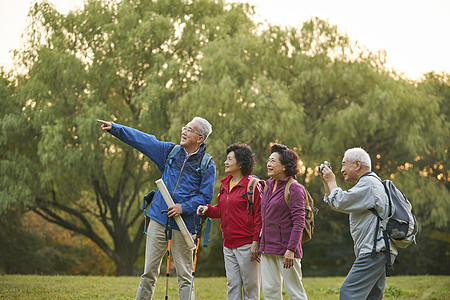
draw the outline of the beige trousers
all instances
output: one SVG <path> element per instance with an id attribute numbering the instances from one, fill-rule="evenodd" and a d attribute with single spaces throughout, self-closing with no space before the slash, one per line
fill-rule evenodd
<path id="1" fill-rule="evenodd" d="M 168 243 L 165 237 L 165 227 L 154 220 L 150 220 L 147 231 L 144 272 L 141 276 L 140 284 L 137 291 L 136 300 L 148 300 L 152 299 L 157 279 L 160 273 L 160 269 L 163 258 L 167 251 Z M 184 300 L 189 299 L 189 294 L 192 277 L 193 261 L 193 251 L 189 249 L 180 230 L 172 230 L 171 251 L 171 258 L 175 263 L 178 280 L 178 287 L 179 299 Z M 194 289 L 192 289 L 192 295 L 191 299 L 194 300 Z"/>
<path id="2" fill-rule="evenodd" d="M 263 295 L 265 300 L 282 300 L 282 290 L 283 282 L 290 300 L 307 299 L 307 295 L 302 283 L 301 259 L 295 257 L 293 267 L 287 269 L 283 268 L 283 255 L 263 254 L 261 256 L 261 262 L 262 284 Z"/>

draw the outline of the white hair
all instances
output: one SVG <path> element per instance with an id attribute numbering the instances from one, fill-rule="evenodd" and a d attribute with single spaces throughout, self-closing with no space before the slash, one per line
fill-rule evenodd
<path id="1" fill-rule="evenodd" d="M 199 117 L 194 117 L 192 121 L 190 122 L 194 122 L 199 123 L 198 132 L 200 135 L 204 137 L 204 139 L 205 141 L 212 132 L 212 126 L 206 119 Z"/>
<path id="2" fill-rule="evenodd" d="M 344 160 L 346 157 L 348 161 L 353 162 L 360 161 L 362 165 L 368 167 L 371 171 L 371 160 L 369 155 L 365 150 L 360 147 L 356 147 L 347 150 L 344 155 Z"/>

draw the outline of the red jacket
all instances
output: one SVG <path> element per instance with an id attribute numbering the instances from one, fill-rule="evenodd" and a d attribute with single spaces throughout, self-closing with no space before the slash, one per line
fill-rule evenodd
<path id="1" fill-rule="evenodd" d="M 221 218 L 221 227 L 223 234 L 224 246 L 228 248 L 236 248 L 243 245 L 251 243 L 254 241 L 260 241 L 261 221 L 261 193 L 262 191 L 260 183 L 257 188 L 253 190 L 255 194 L 253 208 L 253 215 L 247 209 L 247 200 L 242 194 L 246 192 L 250 176 L 244 176 L 238 184 L 234 186 L 230 193 L 229 188 L 229 184 L 232 177 L 230 175 L 221 180 L 221 186 L 218 197 L 217 205 L 213 206 L 209 205 L 206 215 L 211 218 Z"/>

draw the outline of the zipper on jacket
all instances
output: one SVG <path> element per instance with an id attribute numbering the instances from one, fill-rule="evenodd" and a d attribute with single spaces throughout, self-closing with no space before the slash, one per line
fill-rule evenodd
<path id="1" fill-rule="evenodd" d="M 230 190 L 228 190 L 228 192 L 226 200 L 227 204 L 226 205 L 226 212 L 224 213 L 228 214 L 229 206 L 229 200 Z M 227 225 L 228 238 L 230 241 L 230 227 L 229 223 L 230 223 L 228 220 Z M 225 239 L 225 236 L 224 237 Z"/>
<path id="2" fill-rule="evenodd" d="M 191 155 L 188 155 L 184 161 L 182 167 L 180 171 L 179 177 L 176 184 L 175 188 L 172 195 L 172 200 L 174 195 L 174 194 L 178 186 L 181 176 L 182 172 L 184 168 L 185 164 Z"/>

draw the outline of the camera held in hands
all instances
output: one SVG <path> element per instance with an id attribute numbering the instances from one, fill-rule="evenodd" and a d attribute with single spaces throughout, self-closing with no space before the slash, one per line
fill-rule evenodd
<path id="1" fill-rule="evenodd" d="M 329 167 L 331 170 L 331 166 L 329 162 L 327 161 L 324 162 L 324 163 L 319 166 L 318 171 L 319 173 L 323 173 L 322 172 L 325 167 L 325 165 Z"/>

